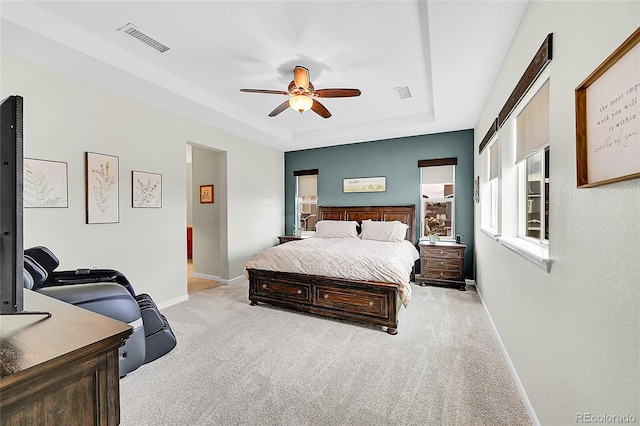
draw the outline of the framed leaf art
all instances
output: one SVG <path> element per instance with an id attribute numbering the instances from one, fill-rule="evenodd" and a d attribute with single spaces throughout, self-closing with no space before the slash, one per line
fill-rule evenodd
<path id="1" fill-rule="evenodd" d="M 23 208 L 68 208 L 68 168 L 66 162 L 61 162 L 28 158 L 24 158 L 23 163 Z"/>
<path id="2" fill-rule="evenodd" d="M 115 156 L 86 152 L 86 224 L 119 223 L 119 159 Z"/>
<path id="3" fill-rule="evenodd" d="M 162 176 L 161 174 L 138 171 L 132 171 L 132 208 L 162 208 Z"/>

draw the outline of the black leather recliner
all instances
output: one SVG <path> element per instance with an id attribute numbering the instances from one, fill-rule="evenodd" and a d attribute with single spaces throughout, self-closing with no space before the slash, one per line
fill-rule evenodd
<path id="1" fill-rule="evenodd" d="M 176 338 L 166 318 L 159 310 L 149 295 L 145 294 L 136 295 L 132 286 L 123 274 L 115 270 L 103 269 L 78 269 L 74 271 L 55 271 L 59 264 L 58 258 L 46 247 L 38 246 L 24 250 L 25 268 L 25 287 L 89 310 L 129 324 L 134 328 L 133 333 L 119 350 L 120 358 L 120 375 L 123 376 L 136 369 L 141 365 L 152 361 L 166 354 L 176 346 Z"/>

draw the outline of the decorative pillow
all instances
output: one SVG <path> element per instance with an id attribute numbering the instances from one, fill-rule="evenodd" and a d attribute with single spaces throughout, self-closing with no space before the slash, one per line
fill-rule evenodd
<path id="1" fill-rule="evenodd" d="M 358 238 L 357 227 L 358 223 L 355 221 L 343 221 L 323 220 L 316 223 L 316 238 Z"/>
<path id="2" fill-rule="evenodd" d="M 409 226 L 398 221 L 393 221 L 387 222 L 366 220 L 362 222 L 362 229 L 361 238 L 365 240 L 390 241 L 394 242 L 405 240 L 406 232 Z"/>

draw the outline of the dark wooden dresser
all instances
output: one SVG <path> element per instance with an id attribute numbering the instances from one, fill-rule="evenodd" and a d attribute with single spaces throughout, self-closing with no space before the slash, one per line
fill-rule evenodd
<path id="1" fill-rule="evenodd" d="M 455 287 L 462 291 L 466 290 L 466 285 L 464 275 L 464 252 L 467 245 L 453 242 L 439 242 L 432 244 L 427 242 L 419 244 L 420 254 L 420 276 L 417 281 L 422 285 L 431 284 Z"/>
<path id="2" fill-rule="evenodd" d="M 30 315 L 0 316 L 0 425 L 116 425 L 120 423 L 119 370 L 118 348 L 133 331 L 129 325 L 25 289 L 24 296 L 24 311 L 49 311 L 52 317 Z"/>

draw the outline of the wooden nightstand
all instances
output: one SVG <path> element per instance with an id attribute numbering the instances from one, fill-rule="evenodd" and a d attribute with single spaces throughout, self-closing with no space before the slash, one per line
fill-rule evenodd
<path id="1" fill-rule="evenodd" d="M 453 242 L 439 242 L 432 244 L 427 242 L 419 244 L 420 254 L 420 277 L 416 280 L 420 285 L 433 284 L 455 287 L 462 291 L 466 291 L 466 285 L 464 275 L 464 253 L 466 246 L 464 243 L 460 244 Z"/>
<path id="2" fill-rule="evenodd" d="M 289 235 L 278 236 L 279 242 L 279 244 L 282 244 L 288 242 L 302 239 L 303 238 L 299 236 Z"/>

